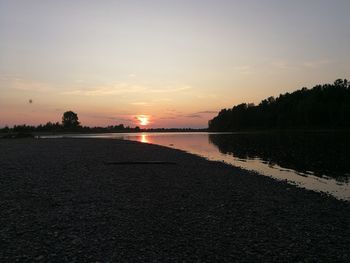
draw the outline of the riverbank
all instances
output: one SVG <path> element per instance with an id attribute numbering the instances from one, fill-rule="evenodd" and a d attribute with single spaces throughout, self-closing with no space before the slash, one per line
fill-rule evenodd
<path id="1" fill-rule="evenodd" d="M 303 189 L 218 162 L 211 162 L 199 157 L 176 150 L 158 146 L 128 141 L 101 139 L 59 139 L 41 140 L 29 139 L 7 140 L 0 140 L 0 241 L 0 262 L 27 261 L 37 260 L 45 262 L 112 261 L 216 261 L 225 262 L 240 261 L 244 262 L 259 261 L 349 261 L 350 225 L 350 203 Z M 156 161 L 169 163 L 131 164 L 107 164 L 111 162 L 136 162 Z"/>

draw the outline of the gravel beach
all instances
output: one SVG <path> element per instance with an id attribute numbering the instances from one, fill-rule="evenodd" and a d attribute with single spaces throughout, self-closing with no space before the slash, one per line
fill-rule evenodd
<path id="1" fill-rule="evenodd" d="M 0 144 L 0 262 L 115 262 L 273 262 L 350 262 L 350 203 L 309 191 L 222 163 L 208 161 L 203 158 L 165 147 L 129 141 L 101 139 L 1 139 Z M 145 163 L 150 161 L 159 163 Z M 125 162 L 120 164 L 112 162 Z"/>

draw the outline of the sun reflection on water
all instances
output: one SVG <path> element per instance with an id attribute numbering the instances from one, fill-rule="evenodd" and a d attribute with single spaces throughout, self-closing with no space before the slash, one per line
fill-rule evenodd
<path id="1" fill-rule="evenodd" d="M 147 134 L 142 134 L 141 133 L 140 142 L 145 143 L 149 143 L 149 140 Z"/>

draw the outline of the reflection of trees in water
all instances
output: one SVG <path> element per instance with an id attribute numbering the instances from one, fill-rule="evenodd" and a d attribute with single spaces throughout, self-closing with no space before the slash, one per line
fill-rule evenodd
<path id="1" fill-rule="evenodd" d="M 348 182 L 350 171 L 350 134 L 342 133 L 310 133 L 293 132 L 289 133 L 272 133 L 223 135 L 221 134 L 209 134 L 209 141 L 218 147 L 220 152 L 227 154 L 231 154 L 236 157 L 244 159 L 251 158 L 259 158 L 266 162 L 279 165 L 284 168 L 292 169 L 301 172 L 311 171 L 317 176 L 327 175 L 341 181 Z"/>

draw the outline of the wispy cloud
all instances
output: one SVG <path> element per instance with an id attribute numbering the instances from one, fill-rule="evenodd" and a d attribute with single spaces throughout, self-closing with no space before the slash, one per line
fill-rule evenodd
<path id="1" fill-rule="evenodd" d="M 238 74 L 245 75 L 250 75 L 256 73 L 268 71 L 282 70 L 283 71 L 287 70 L 306 69 L 316 69 L 321 68 L 333 62 L 329 59 L 324 58 L 309 60 L 301 61 L 295 61 L 294 59 L 282 58 L 268 58 L 258 64 L 246 65 L 237 65 L 232 67 L 233 72 Z"/>
<path id="2" fill-rule="evenodd" d="M 91 88 L 79 88 L 66 91 L 62 92 L 63 95 L 74 95 L 93 96 L 100 96 L 115 95 L 129 93 L 137 93 L 144 92 L 147 88 L 143 86 L 131 85 L 124 83 L 120 83 L 120 84 L 101 86 L 99 86 Z"/>
<path id="3" fill-rule="evenodd" d="M 326 59 L 321 59 L 321 60 L 305 61 L 301 64 L 305 67 L 310 68 L 319 68 L 326 65 L 331 63 L 331 61 Z"/>
<path id="4" fill-rule="evenodd" d="M 19 78 L 17 76 L 4 74 L 0 74 L 0 81 L 4 81 L 12 79 Z"/>
<path id="5" fill-rule="evenodd" d="M 208 110 L 206 111 L 202 111 L 196 113 L 198 114 L 214 114 L 218 113 L 218 111 L 214 111 Z"/>
<path id="6" fill-rule="evenodd" d="M 274 68 L 280 69 L 282 70 L 295 68 L 295 65 L 294 65 L 286 60 L 277 60 L 273 61 L 269 64 Z"/>
<path id="7" fill-rule="evenodd" d="M 149 92 L 154 93 L 172 93 L 176 92 L 187 91 L 192 89 L 192 87 L 187 85 L 183 85 L 185 86 L 176 87 L 170 86 L 171 87 L 166 87 L 163 89 L 150 89 Z"/>
<path id="8" fill-rule="evenodd" d="M 201 118 L 203 117 L 199 114 L 188 114 L 190 115 L 186 115 L 183 117 L 190 118 Z"/>
<path id="9" fill-rule="evenodd" d="M 295 62 L 284 59 L 279 59 L 281 60 L 277 60 L 271 61 L 270 65 L 275 68 L 283 70 L 296 69 L 315 69 L 320 68 L 331 63 L 332 61 L 328 59 L 324 59 L 308 60 L 299 62 Z"/>
<path id="10" fill-rule="evenodd" d="M 27 79 L 16 76 L 5 75 L 1 75 L 0 77 L 0 81 L 8 88 L 19 91 L 40 92 L 45 92 L 52 91 L 54 88 L 50 85 L 46 83 L 34 80 Z"/>
<path id="11" fill-rule="evenodd" d="M 215 114 L 218 112 L 216 111 L 208 110 L 206 111 L 201 111 L 185 115 L 184 116 L 184 117 L 189 118 L 204 118 L 205 116 L 206 115 L 211 114 Z"/>
<path id="12" fill-rule="evenodd" d="M 254 70 L 252 66 L 248 65 L 238 65 L 240 66 L 235 66 L 233 67 L 233 71 L 240 74 L 253 74 L 254 72 Z"/>
<path id="13" fill-rule="evenodd" d="M 195 96 L 197 97 L 195 98 L 202 99 L 216 99 L 218 97 L 217 94 L 199 94 Z"/>
<path id="14" fill-rule="evenodd" d="M 126 115 L 122 114 L 116 114 L 113 116 L 109 115 L 90 113 L 86 113 L 87 112 L 79 114 L 84 117 L 96 119 L 101 120 L 110 120 L 115 122 L 116 123 L 123 123 L 129 125 L 131 122 L 132 124 L 134 119 L 133 115 L 129 114 Z M 112 122 L 111 124 L 113 124 Z"/>
<path id="15" fill-rule="evenodd" d="M 133 105 L 138 106 L 150 106 L 153 104 L 146 102 L 132 102 L 129 104 Z"/>
<path id="16" fill-rule="evenodd" d="M 176 114 L 174 113 L 178 114 L 181 114 L 183 112 L 181 111 L 176 110 L 178 109 L 173 109 L 169 108 L 171 109 L 166 109 L 166 112 L 172 114 Z"/>
<path id="17" fill-rule="evenodd" d="M 153 88 L 148 86 L 138 85 L 134 85 L 126 83 L 118 83 L 111 85 L 100 86 L 89 88 L 79 88 L 66 91 L 62 92 L 63 95 L 71 95 L 94 96 L 105 96 L 109 95 L 132 94 L 140 94 L 161 93 L 171 93 L 185 91 L 192 89 L 192 87 L 187 85 L 181 86 L 170 86 L 162 88 Z"/>
<path id="18" fill-rule="evenodd" d="M 159 99 L 155 99 L 151 101 L 155 103 L 158 102 L 156 103 L 163 102 L 168 102 L 173 101 L 173 99 L 167 98 L 157 98 Z"/>
<path id="19" fill-rule="evenodd" d="M 157 119 L 163 120 L 176 119 L 178 118 L 173 116 L 172 116 L 169 116 L 165 117 L 161 117 Z"/>

